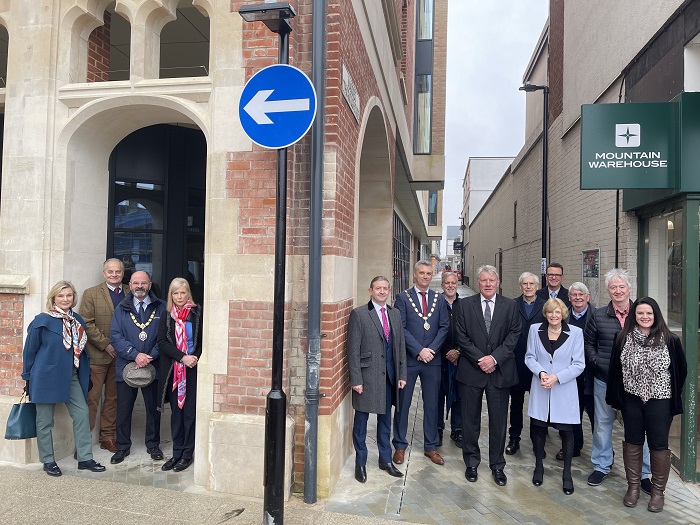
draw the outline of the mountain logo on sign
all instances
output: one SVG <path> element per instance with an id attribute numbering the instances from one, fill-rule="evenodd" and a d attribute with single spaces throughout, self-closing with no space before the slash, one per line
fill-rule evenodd
<path id="1" fill-rule="evenodd" d="M 635 147 L 639 147 L 641 143 L 641 126 L 637 123 L 632 124 L 615 124 L 615 146 L 628 148 Z"/>

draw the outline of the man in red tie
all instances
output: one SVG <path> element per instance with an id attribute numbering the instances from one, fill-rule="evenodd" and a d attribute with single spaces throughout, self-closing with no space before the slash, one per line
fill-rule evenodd
<path id="1" fill-rule="evenodd" d="M 444 461 L 436 449 L 439 444 L 438 415 L 439 390 L 441 379 L 441 348 L 449 332 L 450 316 L 447 303 L 443 295 L 429 289 L 433 274 L 432 265 L 426 259 L 417 262 L 414 268 L 414 287 L 398 294 L 395 301 L 395 308 L 400 312 L 406 341 L 407 365 L 407 382 L 399 397 L 399 406 L 394 416 L 394 432 L 393 443 L 395 450 L 393 458 L 394 463 L 401 464 L 405 461 L 405 453 L 408 443 L 408 416 L 416 381 L 420 376 L 423 402 L 423 411 L 424 453 L 434 464 L 443 465 Z"/>
<path id="2" fill-rule="evenodd" d="M 379 468 L 396 477 L 404 476 L 392 463 L 390 438 L 391 430 L 391 406 L 397 404 L 399 391 L 406 385 L 406 353 L 400 313 L 385 303 L 392 292 L 387 277 L 377 276 L 371 282 L 369 290 L 370 302 L 355 309 L 350 314 L 347 342 L 347 350 L 353 406 L 355 413 L 353 427 L 353 443 L 356 453 L 355 478 L 363 484 L 367 479 L 366 466 L 368 452 L 366 445 L 367 422 L 370 413 L 377 413 L 377 441 L 379 452 Z"/>
<path id="3" fill-rule="evenodd" d="M 104 398 L 100 419 L 100 447 L 114 453 L 117 449 L 115 439 L 115 433 L 117 406 L 117 390 L 115 376 L 116 372 L 115 361 L 116 352 L 110 342 L 110 325 L 115 307 L 125 296 L 122 286 L 122 279 L 124 275 L 124 266 L 119 259 L 108 259 L 103 266 L 104 282 L 86 290 L 83 294 L 79 312 L 85 321 L 88 340 L 87 347 L 90 357 L 92 389 L 88 393 L 90 428 L 94 428 L 96 421 L 97 411 L 104 387 Z"/>

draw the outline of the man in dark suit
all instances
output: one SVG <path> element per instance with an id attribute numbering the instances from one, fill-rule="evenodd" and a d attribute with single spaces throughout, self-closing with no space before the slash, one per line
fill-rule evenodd
<path id="1" fill-rule="evenodd" d="M 520 448 L 519 444 L 523 427 L 523 412 L 525 392 L 529 391 L 533 375 L 525 364 L 525 356 L 527 349 L 528 332 L 531 325 L 537 323 L 541 323 L 545 321 L 542 309 L 546 300 L 536 295 L 539 285 L 539 278 L 531 272 L 523 272 L 519 278 L 519 284 L 522 292 L 521 296 L 515 299 L 520 317 L 521 327 L 519 338 L 514 350 L 515 359 L 519 380 L 510 390 L 510 414 L 509 441 L 504 452 L 509 455 L 515 454 Z"/>
<path id="2" fill-rule="evenodd" d="M 367 480 L 366 465 L 368 452 L 366 446 L 367 424 L 370 413 L 377 413 L 377 443 L 379 451 L 379 468 L 396 477 L 404 476 L 391 462 L 391 405 L 397 405 L 399 392 L 406 385 L 406 350 L 399 312 L 385 304 L 392 291 L 387 277 L 377 276 L 371 282 L 369 290 L 370 302 L 351 311 L 348 328 L 347 350 L 353 406 L 355 410 L 353 429 L 353 443 L 356 453 L 355 479 L 363 484 Z"/>
<path id="3" fill-rule="evenodd" d="M 429 288 L 434 273 L 430 262 L 422 260 L 417 262 L 414 268 L 414 280 L 415 286 L 397 295 L 395 305 L 401 315 L 406 343 L 407 361 L 407 385 L 399 394 L 399 406 L 394 415 L 394 432 L 393 443 L 395 450 L 393 458 L 394 463 L 403 464 L 407 445 L 408 417 L 415 384 L 420 376 L 423 401 L 424 454 L 435 464 L 444 465 L 444 460 L 436 450 L 439 441 L 438 430 L 438 401 L 441 376 L 441 349 L 449 330 L 450 317 L 444 297 Z"/>
<path id="4" fill-rule="evenodd" d="M 463 436 L 463 456 L 466 467 L 465 478 L 472 483 L 478 480 L 477 471 L 481 458 L 478 442 L 481 424 L 482 399 L 485 390 L 489 417 L 489 464 L 495 482 L 501 487 L 508 482 L 504 472 L 505 462 L 504 453 L 510 388 L 518 382 L 514 351 L 520 332 L 520 319 L 515 301 L 496 294 L 500 281 L 496 268 L 486 264 L 477 270 L 477 283 L 481 293 L 461 300 L 457 312 L 456 333 L 460 354 L 457 379 L 459 383 L 462 406 Z"/>
<path id="5" fill-rule="evenodd" d="M 461 401 L 459 395 L 456 378 L 457 364 L 459 357 L 455 335 L 455 318 L 453 314 L 459 301 L 459 296 L 457 292 L 458 282 L 456 274 L 446 269 L 441 276 L 443 295 L 447 303 L 450 320 L 450 328 L 442 348 L 442 374 L 439 395 L 439 415 L 438 422 L 439 442 L 438 446 L 442 445 L 443 435 L 445 424 L 445 412 L 446 408 L 450 419 L 450 437 L 458 447 L 462 447 Z"/>
<path id="6" fill-rule="evenodd" d="M 570 310 L 571 304 L 569 300 L 567 289 L 562 285 L 563 275 L 563 266 L 558 263 L 552 263 L 548 265 L 546 270 L 547 286 L 537 291 L 537 296 L 545 300 L 545 301 L 550 298 L 560 298 Z"/>

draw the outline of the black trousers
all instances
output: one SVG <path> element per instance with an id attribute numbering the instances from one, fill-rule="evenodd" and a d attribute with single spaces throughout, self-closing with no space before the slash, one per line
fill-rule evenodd
<path id="1" fill-rule="evenodd" d="M 503 469 L 506 465 L 504 454 L 505 449 L 508 411 L 508 404 L 510 388 L 498 388 L 489 383 L 484 387 L 474 387 L 459 383 L 462 406 L 463 438 L 463 459 L 467 467 L 478 467 L 481 460 L 480 448 L 478 443 L 481 427 L 481 414 L 483 393 L 486 393 L 489 422 L 489 465 L 492 470 Z"/>
<path id="2" fill-rule="evenodd" d="M 171 408 L 171 429 L 173 444 L 173 458 L 189 459 L 193 458 L 195 439 L 196 407 L 197 383 L 197 366 L 193 368 L 185 367 L 186 373 L 186 395 L 184 404 L 181 410 L 178 406 L 177 389 L 172 391 L 172 376 L 168 386 L 168 395 Z"/>
<path id="3" fill-rule="evenodd" d="M 116 433 L 116 442 L 118 450 L 125 451 L 131 449 L 131 430 L 133 409 L 139 389 L 130 387 L 124 381 L 117 381 L 117 410 Z M 151 384 L 140 389 L 144 400 L 146 415 L 145 443 L 148 448 L 158 447 L 160 443 L 160 413 L 157 409 L 158 399 L 158 381 L 154 380 Z"/>
<path id="4" fill-rule="evenodd" d="M 637 396 L 628 393 L 625 397 L 625 404 L 622 410 L 622 414 L 624 422 L 624 433 L 626 442 L 633 445 L 644 445 L 645 436 L 650 450 L 656 451 L 668 450 L 668 439 L 670 428 L 673 418 L 671 414 L 671 399 L 650 399 L 645 403 Z"/>
<path id="5" fill-rule="evenodd" d="M 523 428 L 523 414 L 525 390 L 514 388 L 510 388 L 510 426 L 508 431 L 509 439 L 518 442 L 520 441 Z"/>

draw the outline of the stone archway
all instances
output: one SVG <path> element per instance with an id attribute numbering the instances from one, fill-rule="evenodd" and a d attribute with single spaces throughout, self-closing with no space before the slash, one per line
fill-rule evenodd
<path id="1" fill-rule="evenodd" d="M 369 112 L 364 132 L 359 159 L 359 170 L 357 196 L 357 260 L 356 303 L 360 304 L 368 299 L 367 289 L 372 278 L 377 275 L 384 275 L 391 281 L 392 266 L 393 210 L 392 171 L 389 153 L 389 142 L 383 114 L 379 106 L 374 106 Z"/>

